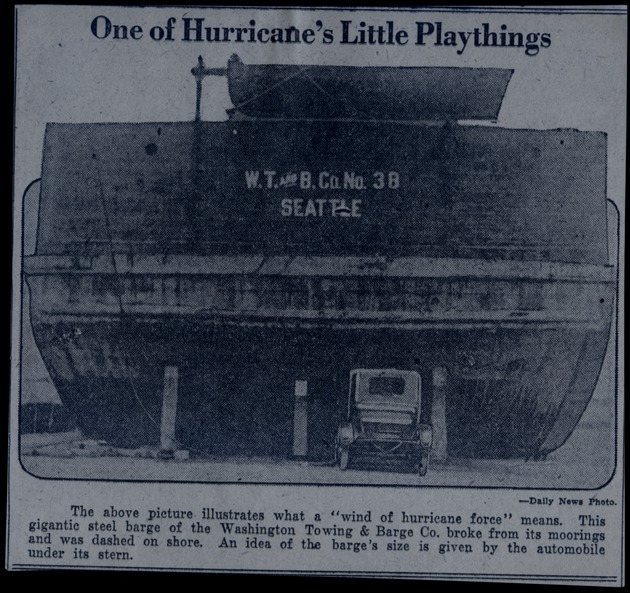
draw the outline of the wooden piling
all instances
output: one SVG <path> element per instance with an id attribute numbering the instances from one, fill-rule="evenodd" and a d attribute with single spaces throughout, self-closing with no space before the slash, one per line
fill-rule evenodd
<path id="1" fill-rule="evenodd" d="M 308 385 L 306 380 L 296 380 L 294 391 L 294 419 L 293 442 L 293 457 L 306 457 L 308 449 L 308 433 L 307 424 L 308 420 L 307 401 Z"/>
<path id="2" fill-rule="evenodd" d="M 432 378 L 433 396 L 431 410 L 431 422 L 433 430 L 432 458 L 438 461 L 444 461 L 447 457 L 447 437 L 446 414 L 447 372 L 446 367 L 438 366 L 433 369 Z"/>
<path id="3" fill-rule="evenodd" d="M 162 411 L 161 421 L 160 444 L 162 452 L 174 452 L 177 448 L 176 443 L 175 430 L 177 410 L 178 388 L 178 367 L 172 366 L 166 366 L 164 372 L 164 381 Z"/>

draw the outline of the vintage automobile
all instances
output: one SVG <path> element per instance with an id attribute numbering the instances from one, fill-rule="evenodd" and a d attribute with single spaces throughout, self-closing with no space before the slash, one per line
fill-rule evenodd
<path id="1" fill-rule="evenodd" d="M 351 371 L 347 413 L 346 419 L 340 426 L 337 433 L 335 447 L 336 460 L 342 470 L 347 469 L 351 452 L 354 455 L 375 456 L 381 460 L 392 459 L 409 459 L 418 465 L 419 475 L 424 476 L 428 470 L 429 454 L 433 437 L 431 426 L 420 422 L 421 404 L 421 377 L 416 371 L 389 369 L 356 369 Z"/>

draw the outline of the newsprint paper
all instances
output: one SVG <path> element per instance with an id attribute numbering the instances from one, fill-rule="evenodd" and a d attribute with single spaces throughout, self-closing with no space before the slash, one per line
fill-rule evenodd
<path id="1" fill-rule="evenodd" d="M 624 578 L 623 451 L 623 272 L 626 105 L 626 7 L 353 9 L 27 5 L 15 10 L 16 39 L 12 362 L 7 567 L 12 570 L 53 569 L 230 572 L 621 586 Z"/>

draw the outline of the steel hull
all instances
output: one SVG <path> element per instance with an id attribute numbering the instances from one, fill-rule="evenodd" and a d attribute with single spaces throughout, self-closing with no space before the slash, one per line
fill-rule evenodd
<path id="1" fill-rule="evenodd" d="M 118 259 L 115 272 L 104 258 L 82 263 L 58 257 L 27 259 L 27 279 L 31 292 L 31 316 L 35 339 L 62 400 L 76 414 L 85 435 L 126 447 L 158 443 L 165 366 L 179 367 L 177 438 L 181 447 L 200 454 L 286 456 L 291 454 L 295 379 L 308 380 L 308 456 L 314 459 L 332 459 L 336 429 L 344 418 L 350 369 L 387 367 L 418 370 L 423 377 L 424 421 L 430 420 L 432 368 L 445 366 L 449 377 L 446 410 L 449 454 L 466 457 L 528 457 L 547 453 L 559 447 L 571 433 L 591 398 L 607 347 L 614 292 L 611 268 L 512 262 L 509 267 L 486 262 L 478 271 L 474 262 L 416 260 L 413 273 L 399 262 L 369 262 L 364 258 L 335 269 L 325 257 L 311 261 L 310 272 L 301 262 L 302 275 L 272 259 L 250 268 L 256 262 L 230 259 L 200 260 L 181 274 L 182 263 Z"/>

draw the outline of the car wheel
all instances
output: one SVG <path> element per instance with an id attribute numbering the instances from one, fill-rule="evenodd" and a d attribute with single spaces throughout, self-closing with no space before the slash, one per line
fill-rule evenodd
<path id="1" fill-rule="evenodd" d="M 340 469 L 343 470 L 347 469 L 349 460 L 349 450 L 345 448 L 340 448 L 338 453 Z"/>
<path id="2" fill-rule="evenodd" d="M 420 453 L 420 457 L 418 465 L 418 472 L 420 476 L 424 476 L 427 474 L 429 461 L 429 451 L 427 450 L 421 449 Z"/>

